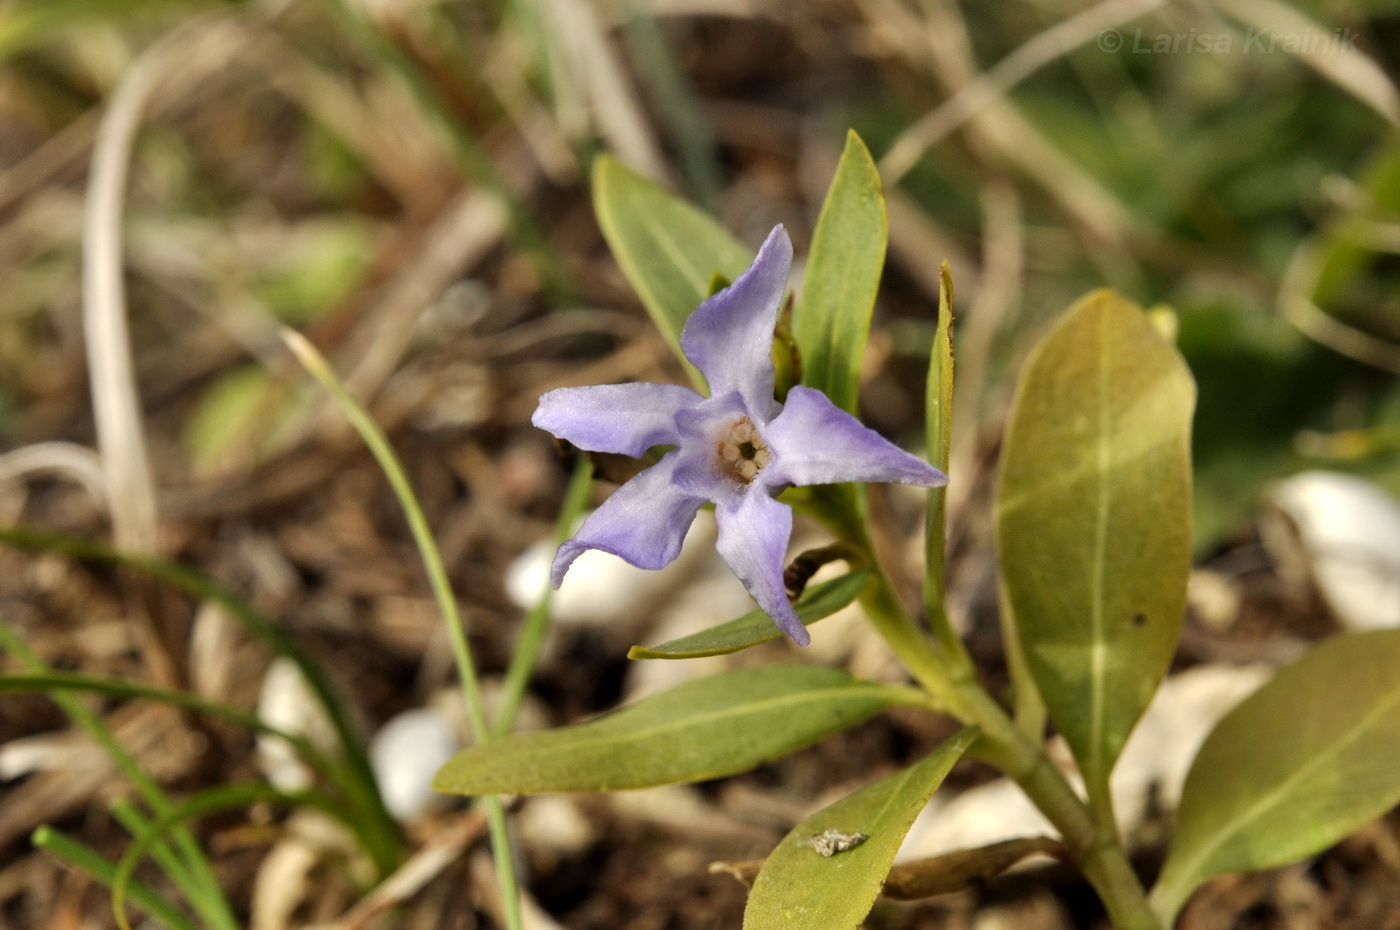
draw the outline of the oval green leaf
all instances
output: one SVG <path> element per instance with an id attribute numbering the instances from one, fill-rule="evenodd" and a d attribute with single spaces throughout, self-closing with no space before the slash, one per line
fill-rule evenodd
<path id="1" fill-rule="evenodd" d="M 1179 638 L 1190 566 L 1190 427 L 1195 395 L 1194 381 L 1176 350 L 1161 338 L 1140 308 L 1110 290 L 1101 290 L 1084 297 L 1051 329 L 1029 358 L 1017 389 L 1003 451 L 997 498 L 998 542 L 1003 577 L 1022 654 L 1052 719 L 1070 744 L 1092 795 L 1101 797 L 1121 748 L 1164 674 Z"/>
<path id="2" fill-rule="evenodd" d="M 595 160 L 593 167 L 593 201 L 599 223 L 613 254 L 653 320 L 699 386 L 704 382 L 680 352 L 679 337 L 687 318 L 709 294 L 712 280 L 716 274 L 732 282 L 753 261 L 753 253 L 733 238 L 713 217 L 636 173 L 606 153 Z"/>
<path id="3" fill-rule="evenodd" d="M 687 683 L 589 722 L 540 732 L 521 733 L 462 751 L 439 770 L 433 783 L 437 791 L 466 795 L 571 791 L 613 791 L 714 778 L 742 772 L 810 745 L 824 736 L 853 725 L 906 698 L 905 690 L 857 679 L 842 671 L 821 667 L 792 665 L 737 670 Z"/>
<path id="4" fill-rule="evenodd" d="M 630 659 L 684 659 L 729 654 L 780 638 L 783 634 L 761 609 L 755 609 L 736 619 L 689 636 L 679 638 L 654 647 L 632 646 L 628 653 Z M 854 600 L 866 583 L 868 573 L 858 570 L 814 587 L 794 606 L 800 621 L 805 625 L 810 625 L 844 608 Z"/>
<path id="5" fill-rule="evenodd" d="M 753 885 L 744 915 L 743 930 L 790 930 L 797 927 L 848 930 L 858 928 L 875 901 L 906 833 L 939 785 L 976 736 L 978 731 L 970 727 L 957 733 L 922 761 L 875 783 L 809 817 L 788 834 L 766 860 Z M 867 838 L 855 847 L 826 857 L 813 848 L 812 838 L 830 830 L 849 835 L 864 834 Z"/>
<path id="6" fill-rule="evenodd" d="M 886 253 L 888 223 L 883 189 L 877 167 L 861 139 L 853 131 L 848 133 L 845 148 L 822 208 L 814 234 L 799 301 L 793 315 L 793 332 L 802 357 L 802 384 L 825 392 L 838 407 L 855 413 L 861 364 Z"/>
<path id="7" fill-rule="evenodd" d="M 1199 750 L 1185 781 L 1174 837 L 1153 901 L 1160 914 L 1172 917 L 1199 883 L 1222 873 L 1270 868 L 1294 862 L 1320 851 L 1400 802 L 1400 629 L 1336 636 L 1283 670 L 1221 720 Z"/>

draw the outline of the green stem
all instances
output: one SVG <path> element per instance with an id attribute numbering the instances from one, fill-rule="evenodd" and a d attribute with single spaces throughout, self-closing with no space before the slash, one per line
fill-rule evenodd
<path id="1" fill-rule="evenodd" d="M 864 565 L 872 576 L 860 595 L 860 603 L 876 629 L 905 664 L 915 679 L 930 694 L 937 709 L 960 716 L 955 709 L 956 695 L 949 667 L 943 657 L 906 614 L 881 566 L 872 559 Z"/>
<path id="2" fill-rule="evenodd" d="M 334 398 L 372 453 L 393 490 L 408 523 L 446 629 L 474 736 L 480 746 L 492 741 L 492 733 L 487 722 L 480 685 L 463 620 L 444 563 L 423 510 L 403 468 L 385 436 L 368 412 L 352 398 L 325 358 L 300 334 L 291 330 L 283 330 L 284 340 L 305 368 Z M 481 798 L 487 810 L 490 838 L 508 930 L 523 930 L 518 886 L 503 805 L 496 795 Z"/>
<path id="3" fill-rule="evenodd" d="M 1075 863 L 1099 895 L 1117 930 L 1161 930 L 1161 924 L 1148 906 L 1143 888 L 1128 862 L 1109 811 L 1102 823 L 1077 795 L 1040 747 L 1029 739 L 960 663 L 952 663 L 918 630 L 872 555 L 870 567 L 872 576 L 861 601 L 876 628 L 932 696 L 934 705 L 981 729 L 983 735 L 973 751 L 1013 779 L 1059 831 Z"/>
<path id="4" fill-rule="evenodd" d="M 959 688 L 960 705 L 968 711 L 967 721 L 982 727 L 983 739 L 973 751 L 1011 777 L 1059 831 L 1076 865 L 1094 887 L 1117 930 L 1161 930 L 1161 925 L 1147 904 L 1145 893 L 1125 854 L 1109 811 L 1109 820 L 1101 821 L 1074 791 L 1040 746 L 1030 740 L 980 686 Z"/>
<path id="5" fill-rule="evenodd" d="M 492 725 L 492 738 L 500 738 L 510 731 L 522 700 L 548 627 L 552 597 L 552 588 L 547 580 L 540 598 L 526 616 L 520 640 L 515 646 L 503 684 L 501 704 Z M 555 537 L 556 548 L 572 534 L 572 525 L 587 504 L 592 486 L 593 466 L 588 456 L 580 456 L 566 494 L 556 526 Z"/>
<path id="6" fill-rule="evenodd" d="M 858 563 L 872 575 L 860 596 L 860 603 L 877 630 L 905 664 L 915 679 L 932 696 L 935 708 L 962 717 L 956 707 L 958 681 L 973 682 L 971 663 L 950 660 L 917 625 L 904 607 L 880 561 L 869 529 L 870 523 L 864 486 L 836 485 L 818 489 L 809 504 L 814 514 L 840 538 L 856 550 Z"/>

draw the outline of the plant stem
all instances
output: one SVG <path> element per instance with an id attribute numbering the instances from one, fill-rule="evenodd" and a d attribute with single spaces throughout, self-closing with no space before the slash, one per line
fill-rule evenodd
<path id="1" fill-rule="evenodd" d="M 416 545 L 447 633 L 469 718 L 477 744 L 484 745 L 493 738 L 486 717 L 480 684 L 465 628 L 443 559 L 434 539 L 425 514 L 398 459 L 385 436 L 369 414 L 350 395 L 323 356 L 300 333 L 284 329 L 283 339 L 309 373 L 333 396 L 375 458 L 399 502 Z M 490 838 L 508 930 L 522 930 L 523 923 L 518 886 L 501 797 L 492 795 L 480 799 L 487 812 Z"/>
<path id="2" fill-rule="evenodd" d="M 1097 892 L 1117 930 L 1161 930 L 1161 925 L 1148 906 L 1142 885 L 1131 868 L 1112 821 L 1100 822 L 1076 793 L 1038 745 L 1031 741 L 979 685 L 959 688 L 960 705 L 969 712 L 964 720 L 982 727 L 983 738 L 973 751 L 1011 777 L 1059 831 L 1077 866 Z"/>
<path id="3" fill-rule="evenodd" d="M 509 733 L 521 703 L 549 625 L 552 587 L 546 582 L 540 598 L 526 615 L 521 636 L 514 649 L 503 684 L 501 702 L 491 726 L 491 737 L 496 740 Z M 593 466 L 588 456 L 580 456 L 566 493 L 556 526 L 555 547 L 561 544 L 571 535 L 573 525 L 586 506 L 592 486 Z"/>
<path id="4" fill-rule="evenodd" d="M 871 554 L 870 566 L 872 578 L 860 600 L 875 626 L 931 697 L 935 706 L 965 722 L 980 727 L 983 735 L 972 751 L 1011 777 L 1059 831 L 1076 865 L 1094 887 L 1117 930 L 1162 930 L 1162 926 L 1147 904 L 1143 888 L 1128 861 L 1110 814 L 1102 823 L 1073 790 L 1039 746 L 1027 737 L 960 662 L 949 662 L 916 626 Z"/>

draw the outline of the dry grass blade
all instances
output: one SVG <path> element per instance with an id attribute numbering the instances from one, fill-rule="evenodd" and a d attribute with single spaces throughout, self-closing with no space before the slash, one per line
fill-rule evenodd
<path id="1" fill-rule="evenodd" d="M 116 547 L 134 554 L 156 554 L 159 549 L 159 523 L 156 493 L 134 373 L 123 274 L 123 214 L 126 179 L 136 134 L 143 114 L 155 92 L 177 72 L 185 89 L 196 84 L 200 74 L 219 67 L 235 44 L 215 19 L 192 19 L 142 52 L 118 85 L 98 126 L 85 202 L 83 231 L 82 316 L 94 416 Z M 152 672 L 160 683 L 178 687 L 186 683 L 182 624 L 170 613 L 162 594 L 149 579 L 135 579 L 130 587 L 147 622 L 136 628 Z M 200 69 L 189 68 L 190 60 L 200 62 Z"/>
<path id="2" fill-rule="evenodd" d="M 1150 241 L 1160 238 L 1091 175 L 1042 134 L 1003 94 L 993 95 L 968 118 L 967 125 L 974 142 L 1045 189 L 1072 218 L 1090 233 L 1097 247 L 1112 246 L 1119 258 L 1129 230 Z M 956 4 L 925 0 L 925 19 L 920 19 L 892 0 L 874 0 L 864 10 L 871 21 L 871 29 L 913 63 L 931 68 L 937 78 L 953 95 L 977 82 L 979 75 L 966 24 Z M 887 187 L 894 186 L 902 172 L 889 170 L 899 165 L 880 164 Z"/>
<path id="3" fill-rule="evenodd" d="M 598 130 L 613 151 L 632 167 L 650 178 L 661 180 L 667 177 L 666 163 L 640 101 L 624 70 L 609 45 L 607 36 L 592 4 L 583 0 L 543 0 L 546 26 L 555 30 L 555 39 L 563 49 L 575 84 L 585 89 Z"/>
<path id="4" fill-rule="evenodd" d="M 1310 296 L 1316 283 L 1318 272 L 1318 258 L 1312 245 L 1304 244 L 1294 254 L 1281 282 L 1278 299 L 1278 311 L 1287 321 L 1310 339 L 1356 361 L 1391 373 L 1400 374 L 1400 346 L 1357 329 L 1329 314 L 1315 303 Z"/>
<path id="5" fill-rule="evenodd" d="M 133 368 L 127 319 L 122 256 L 122 218 L 126 175 L 141 112 L 166 71 L 165 43 L 143 53 L 118 87 L 98 128 L 86 203 L 83 239 L 83 316 L 93 405 L 102 465 L 112 497 L 112 517 L 116 546 L 137 553 L 155 553 L 158 545 L 157 504 Z"/>
<path id="6" fill-rule="evenodd" d="M 1340 39 L 1336 41 L 1299 42 L 1295 51 L 1289 42 L 1282 43 L 1280 47 L 1295 54 L 1310 67 L 1372 109 L 1393 126 L 1400 126 L 1400 93 L 1380 65 L 1350 42 Z M 1224 13 L 1273 36 L 1296 39 L 1313 37 L 1329 40 L 1336 35 L 1325 26 L 1280 0 L 1216 0 L 1215 5 Z"/>
<path id="7" fill-rule="evenodd" d="M 64 441 L 52 441 L 33 444 L 0 455 L 0 487 L 12 482 L 21 481 L 32 475 L 43 473 L 55 473 L 69 478 L 82 486 L 102 510 L 109 506 L 106 479 L 99 456 L 91 449 Z"/>
<path id="8" fill-rule="evenodd" d="M 188 62 L 199 61 L 201 73 L 219 68 L 232 52 L 230 38 L 215 20 L 191 20 L 143 52 L 116 88 L 98 127 L 86 197 L 83 230 L 82 316 L 99 450 L 112 505 L 113 530 L 117 547 L 137 554 L 155 553 L 159 545 L 156 495 L 134 375 L 123 273 L 123 214 L 126 179 L 136 132 L 154 92 L 176 72 L 187 88 L 199 79 Z"/>
<path id="9" fill-rule="evenodd" d="M 1044 66 L 1081 46 L 1102 32 L 1143 15 L 1165 4 L 1169 0 L 1107 0 L 1036 35 L 974 80 L 964 85 L 941 105 L 927 114 L 900 136 L 880 162 L 881 174 L 887 184 L 896 184 L 929 149 L 959 127 L 999 100 L 1011 89 Z"/>
<path id="10" fill-rule="evenodd" d="M 376 917 L 408 900 L 461 856 L 462 852 L 487 833 L 487 821 L 481 808 L 475 808 L 465 814 L 451 827 L 430 841 L 366 897 L 335 922 L 311 930 L 362 930 Z"/>

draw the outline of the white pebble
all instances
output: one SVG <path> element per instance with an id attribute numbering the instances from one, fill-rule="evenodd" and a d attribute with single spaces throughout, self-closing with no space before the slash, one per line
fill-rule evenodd
<path id="1" fill-rule="evenodd" d="M 712 549 L 716 535 L 713 515 L 701 511 L 690 529 L 677 560 L 657 572 L 635 568 L 616 556 L 595 550 L 585 552 L 573 563 L 552 603 L 552 616 L 555 622 L 565 625 L 607 625 L 633 612 L 686 575 L 696 554 Z M 555 546 L 547 540 L 527 549 L 507 570 L 506 591 L 517 606 L 527 610 L 536 603 L 549 582 L 550 567 L 555 555 Z"/>
<path id="2" fill-rule="evenodd" d="M 279 655 L 270 665 L 264 678 L 257 709 L 258 717 L 266 723 L 292 735 L 301 736 L 323 751 L 332 753 L 338 745 L 333 726 L 297 665 L 289 659 Z M 271 784 L 277 788 L 288 792 L 302 790 L 310 786 L 314 779 L 313 773 L 290 743 L 278 736 L 263 733 L 257 736 L 255 756 L 256 763 Z"/>
<path id="3" fill-rule="evenodd" d="M 399 822 L 409 822 L 448 799 L 432 789 L 432 780 L 439 768 L 462 747 L 452 724 L 438 709 L 428 707 L 407 710 L 391 718 L 374 734 L 369 747 L 370 762 L 387 810 Z"/>
<path id="4" fill-rule="evenodd" d="M 1342 624 L 1356 631 L 1400 626 L 1400 508 L 1391 496 L 1371 482 L 1352 475 L 1322 471 L 1308 471 L 1274 485 L 1268 499 L 1294 523 L 1304 559 L 1321 594 Z M 1289 545 L 1286 537 L 1276 532 L 1264 537 L 1278 556 L 1278 547 Z"/>

